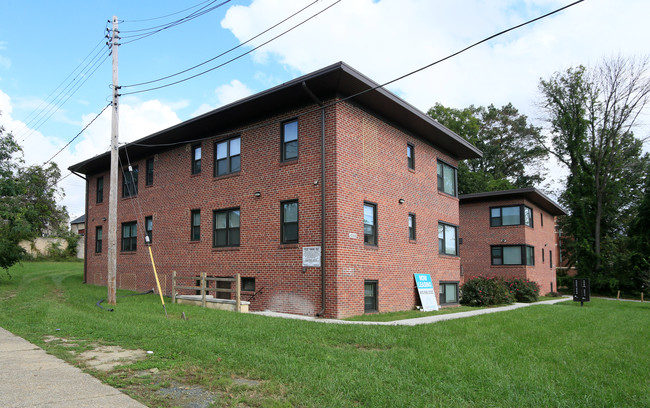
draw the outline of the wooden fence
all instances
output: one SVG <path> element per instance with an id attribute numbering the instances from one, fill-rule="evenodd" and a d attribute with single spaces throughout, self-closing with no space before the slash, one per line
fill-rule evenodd
<path id="1" fill-rule="evenodd" d="M 206 308 L 206 296 L 208 292 L 215 292 L 230 293 L 235 293 L 235 303 L 237 312 L 241 312 L 241 283 L 240 274 L 237 274 L 233 277 L 207 277 L 205 273 L 201 273 L 199 277 L 193 276 L 177 276 L 176 271 L 172 271 L 172 302 L 176 304 L 177 292 L 179 290 L 194 290 L 200 292 L 201 300 L 201 306 Z M 235 289 L 230 289 L 214 287 L 208 287 L 207 283 L 212 281 L 217 282 L 235 282 Z M 179 279 L 190 279 L 194 281 L 200 281 L 200 286 L 186 286 L 177 284 Z"/>

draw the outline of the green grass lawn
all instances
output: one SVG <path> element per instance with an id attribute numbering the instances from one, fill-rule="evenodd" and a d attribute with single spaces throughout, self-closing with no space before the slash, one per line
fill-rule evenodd
<path id="1" fill-rule="evenodd" d="M 562 302 L 555 305 L 535 305 L 517 310 L 412 327 L 327 324 L 267 317 L 168 304 L 169 319 L 165 319 L 157 294 L 120 298 L 114 312 L 108 312 L 94 306 L 98 300 L 106 297 L 106 288 L 82 285 L 82 265 L 75 263 L 26 263 L 11 269 L 11 281 L 0 271 L 0 326 L 70 361 L 75 359 L 59 345 L 46 344 L 43 340 L 47 335 L 155 351 L 148 359 L 120 372 L 98 376 L 108 383 L 129 389 L 128 372 L 156 368 L 173 378 L 224 393 L 218 406 L 418 407 L 650 407 L 650 341 L 650 304 L 595 299 L 582 307 L 573 302 Z M 264 384 L 254 391 L 233 385 L 232 378 L 260 379 Z M 135 396 L 151 406 L 160 406 L 143 390 Z M 189 317 L 188 322 L 180 319 L 181 311 Z"/>

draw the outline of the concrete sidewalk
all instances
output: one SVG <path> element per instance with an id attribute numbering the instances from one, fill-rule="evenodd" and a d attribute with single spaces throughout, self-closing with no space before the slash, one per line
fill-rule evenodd
<path id="1" fill-rule="evenodd" d="M 95 407 L 99 408 L 132 407 L 146 407 L 118 390 L 102 383 L 97 379 L 75 367 L 51 355 L 46 354 L 44 350 L 0 327 L 0 407 Z"/>
<path id="2" fill-rule="evenodd" d="M 319 322 L 323 323 L 346 324 L 377 325 L 385 325 L 394 326 L 398 325 L 407 326 L 414 326 L 424 324 L 428 324 L 437 322 L 499 312 L 537 305 L 547 305 L 570 300 L 572 297 L 561 297 L 561 298 L 533 303 L 516 303 L 512 305 L 482 309 L 479 310 L 421 317 L 421 318 L 406 319 L 387 322 L 359 321 L 351 321 L 332 319 L 326 319 L 309 316 L 295 315 L 268 311 L 258 312 L 249 312 L 253 314 L 268 316 Z"/>

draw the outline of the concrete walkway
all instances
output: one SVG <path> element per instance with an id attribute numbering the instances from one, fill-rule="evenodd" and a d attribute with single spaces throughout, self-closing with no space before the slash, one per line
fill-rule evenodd
<path id="1" fill-rule="evenodd" d="M 146 407 L 118 390 L 102 383 L 97 379 L 75 367 L 51 355 L 46 354 L 44 350 L 0 327 L 0 407 L 81 407 L 112 408 L 119 407 Z"/>
<path id="2" fill-rule="evenodd" d="M 426 316 L 420 318 L 406 319 L 387 322 L 359 321 L 352 321 L 332 319 L 324 319 L 315 317 L 265 311 L 261 312 L 249 312 L 253 314 L 268 316 L 319 322 L 323 323 L 346 324 L 377 325 L 386 325 L 393 326 L 397 325 L 408 326 L 414 326 L 424 324 L 428 324 L 443 321 L 499 312 L 537 305 L 547 305 L 570 300 L 572 297 L 561 297 L 561 298 L 533 303 L 516 303 L 512 305 L 483 309 L 472 311 L 445 314 L 441 315 Z"/>

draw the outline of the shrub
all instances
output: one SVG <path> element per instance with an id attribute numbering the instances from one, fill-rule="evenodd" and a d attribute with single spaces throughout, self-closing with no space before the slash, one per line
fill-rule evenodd
<path id="1" fill-rule="evenodd" d="M 461 293 L 460 304 L 470 306 L 485 306 L 501 304 L 510 304 L 514 302 L 514 296 L 507 290 L 503 279 L 496 277 L 487 278 L 485 277 L 477 277 L 466 282 L 461 288 Z"/>
<path id="2" fill-rule="evenodd" d="M 539 286 L 536 282 L 521 278 L 512 278 L 504 281 L 504 282 L 508 291 L 513 295 L 515 301 L 520 302 L 529 303 L 537 301 L 539 296 L 540 290 Z"/>

